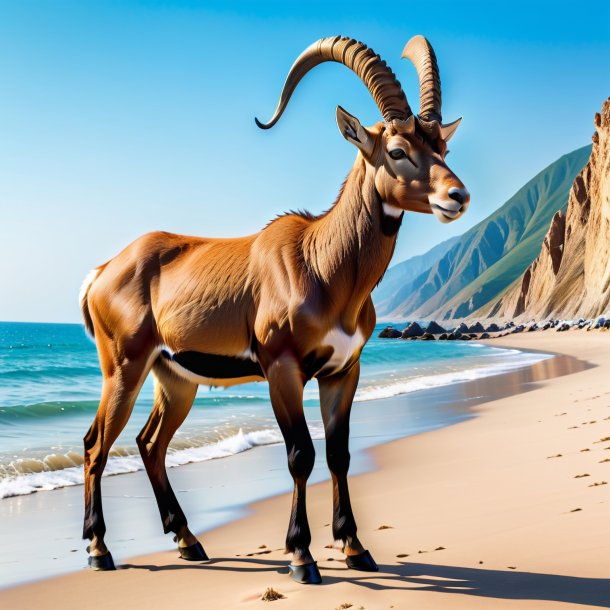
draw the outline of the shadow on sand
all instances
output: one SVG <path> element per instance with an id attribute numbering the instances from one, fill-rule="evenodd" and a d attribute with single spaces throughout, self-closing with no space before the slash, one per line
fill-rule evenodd
<path id="1" fill-rule="evenodd" d="M 610 579 L 588 578 L 514 571 L 506 571 L 450 566 L 400 562 L 399 565 L 380 565 L 380 572 L 373 574 L 349 571 L 342 567 L 322 567 L 323 585 L 330 585 L 348 580 L 354 584 L 374 590 L 421 590 L 482 597 L 515 600 L 525 599 L 579 604 L 610 608 Z M 204 564 L 194 563 L 174 565 L 122 565 L 120 569 L 143 569 L 151 571 L 162 571 L 192 569 L 212 572 L 216 571 L 245 572 L 266 572 L 287 573 L 288 562 L 251 558 L 218 558 Z M 341 576 L 332 575 L 332 572 L 342 572 Z"/>

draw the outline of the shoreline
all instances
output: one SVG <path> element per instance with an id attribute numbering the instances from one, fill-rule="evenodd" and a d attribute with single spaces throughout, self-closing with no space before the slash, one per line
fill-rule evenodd
<path id="1" fill-rule="evenodd" d="M 551 411 L 560 409 L 549 403 L 547 394 L 560 402 L 566 397 L 566 388 L 601 383 L 598 367 L 610 365 L 610 354 L 603 334 L 575 331 L 566 335 L 521 335 L 492 340 L 495 346 L 569 354 L 597 366 L 550 380 L 530 379 L 524 392 L 469 406 L 479 417 L 467 419 L 458 424 L 379 445 L 368 452 L 377 469 L 351 478 L 352 498 L 364 543 L 370 547 L 382 570 L 377 576 L 345 570 L 338 550 L 323 548 L 331 512 L 328 481 L 310 486 L 308 503 L 313 536 L 312 550 L 318 559 L 326 586 L 310 588 L 291 582 L 283 572 L 287 561 L 281 552 L 290 498 L 282 494 L 248 506 L 248 516 L 210 531 L 202 539 L 213 561 L 205 565 L 180 563 L 174 550 L 132 559 L 126 568 L 111 574 L 78 573 L 0 591 L 0 600 L 16 604 L 38 599 L 41 607 L 52 607 L 63 587 L 101 591 L 110 581 L 122 591 L 111 594 L 125 607 L 140 607 L 148 597 L 163 595 L 163 584 L 181 591 L 169 600 L 194 603 L 205 586 L 206 598 L 214 601 L 214 607 L 234 607 L 240 604 L 265 607 L 258 599 L 267 586 L 273 586 L 289 598 L 291 607 L 334 607 L 343 601 L 370 607 L 388 607 L 393 603 L 415 603 L 417 608 L 438 607 L 441 597 L 448 607 L 546 607 L 555 607 L 558 601 L 605 607 L 595 595 L 610 595 L 603 564 L 609 549 L 608 539 L 587 552 L 595 561 L 574 558 L 579 554 L 568 534 L 583 536 L 582 508 L 571 520 L 581 525 L 576 532 L 563 526 L 524 554 L 511 538 L 511 520 L 518 519 L 517 531 L 527 529 L 525 513 L 549 504 L 540 497 L 540 480 L 524 488 L 537 501 L 517 504 L 501 485 L 497 490 L 497 480 L 514 474 L 514 461 L 523 462 L 522 449 L 533 449 L 527 434 L 518 445 L 499 441 L 524 425 L 531 436 L 546 428 L 535 424 L 549 419 L 551 426 L 563 421 Z M 509 586 L 502 588 L 503 579 L 539 593 L 533 605 L 509 595 Z M 586 579 L 588 593 L 583 590 L 558 598 L 565 579 Z M 608 533 L 608 526 L 600 526 L 605 500 L 587 510 L 597 534 Z M 457 581 L 485 579 L 484 591 L 465 595 Z M 536 468 L 520 469 L 513 490 L 518 499 L 524 492 L 523 485 Z M 484 480 L 489 488 L 474 507 L 484 512 L 464 509 Z M 537 456 L 544 470 L 555 464 L 565 465 L 569 460 L 549 460 L 549 455 Z M 570 456 L 571 461 L 602 453 L 601 446 L 593 444 L 589 452 Z M 573 439 L 545 435 L 543 441 L 564 444 Z M 514 458 L 494 467 L 496 452 Z M 607 499 L 608 486 L 587 491 Z M 602 410 L 606 417 L 595 419 L 598 424 L 610 415 L 607 405 L 589 407 Z M 454 587 L 438 584 L 453 573 Z M 491 529 L 494 535 L 473 536 L 473 531 Z M 511 544 L 498 550 L 498 539 Z M 553 586 L 535 583 L 549 578 Z M 504 500 L 490 503 L 489 494 Z M 504 551 L 512 558 L 497 558 Z M 452 507 L 451 515 L 443 514 L 448 506 Z M 405 485 L 396 486 L 395 476 Z M 432 541 L 431 531 L 439 530 Z M 64 600 L 62 607 L 73 607 Z M 458 468 L 460 476 L 450 474 Z M 585 541 L 592 537 L 584 532 Z"/>
<path id="2" fill-rule="evenodd" d="M 373 461 L 367 450 L 394 440 L 441 428 L 472 417 L 472 409 L 481 402 L 517 391 L 517 386 L 556 374 L 567 374 L 586 365 L 574 359 L 560 360 L 556 357 L 472 379 L 431 387 L 413 392 L 356 403 L 353 407 L 350 446 L 352 455 L 351 476 L 374 470 Z M 82 485 L 70 485 L 61 488 L 5 498 L 0 501 L 0 530 L 4 543 L 0 556 L 0 567 L 6 567 L 5 578 L 0 571 L 0 587 L 9 587 L 77 571 L 85 566 L 84 543 L 80 538 L 80 521 L 82 517 Z M 284 443 L 274 443 L 231 455 L 228 464 L 224 459 L 195 462 L 168 469 L 172 484 L 195 532 L 199 534 L 242 518 L 250 505 L 292 491 L 292 482 L 285 463 Z M 171 537 L 162 533 L 153 495 L 145 471 L 137 471 L 104 477 L 104 507 L 108 531 L 107 540 L 116 562 L 127 556 L 140 555 L 174 547 Z M 40 541 L 39 554 L 34 577 L 29 562 L 19 558 L 19 534 L 28 530 Z M 315 438 L 316 462 L 310 481 L 311 485 L 330 479 L 324 456 L 323 439 Z M 50 525 L 58 534 L 52 543 L 43 530 Z M 253 484 L 244 485 L 240 479 L 244 472 Z M 383 411 L 383 419 L 376 416 L 377 411 Z M 10 520 L 10 532 L 3 527 Z M 38 519 L 47 510 L 52 514 Z"/>

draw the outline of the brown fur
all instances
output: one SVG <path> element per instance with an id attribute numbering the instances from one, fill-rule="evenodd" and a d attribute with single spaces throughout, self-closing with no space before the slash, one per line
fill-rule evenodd
<path id="1" fill-rule="evenodd" d="M 289 466 L 296 485 L 287 545 L 297 563 L 311 562 L 304 489 L 313 464 L 313 446 L 305 422 L 302 405 L 303 386 L 312 377 L 319 378 L 322 408 L 327 437 L 327 456 L 335 487 L 333 532 L 343 540 L 347 555 L 364 551 L 357 537 L 347 487 L 349 411 L 358 380 L 360 351 L 375 327 L 375 314 L 370 294 L 390 263 L 401 218 L 388 217 L 383 208 L 384 200 L 396 208 L 430 213 L 429 194 L 444 195 L 450 187 L 464 189 L 442 158 L 443 143 L 434 145 L 418 134 L 413 122 L 360 128 L 359 155 L 334 206 L 318 217 L 295 214 L 280 216 L 255 235 L 232 239 L 191 237 L 159 232 L 143 235 L 101 268 L 85 292 L 82 305 L 86 326 L 95 335 L 104 382 L 99 410 L 85 441 L 85 514 L 84 537 L 92 539 L 91 554 L 105 554 L 100 478 L 111 446 L 128 419 L 143 380 L 152 368 L 156 384 L 154 409 L 137 441 L 157 499 L 165 531 L 177 532 L 180 547 L 196 543 L 165 474 L 164 460 L 168 444 L 191 407 L 197 384 L 159 351 L 165 346 L 174 354 L 186 352 L 244 358 L 253 353 L 263 374 L 244 378 L 209 379 L 209 383 L 228 385 L 259 379 L 268 379 L 272 405 L 286 442 Z M 417 162 L 417 170 L 387 157 L 390 139 L 393 147 L 404 146 Z M 332 332 L 345 339 L 352 351 L 335 359 Z"/>

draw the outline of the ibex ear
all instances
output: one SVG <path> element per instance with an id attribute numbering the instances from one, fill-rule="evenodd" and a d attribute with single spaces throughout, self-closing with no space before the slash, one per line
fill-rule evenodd
<path id="1" fill-rule="evenodd" d="M 461 117 L 454 122 L 441 126 L 441 136 L 446 143 L 449 139 L 453 136 L 459 125 L 462 119 Z"/>
<path id="2" fill-rule="evenodd" d="M 372 154 L 374 146 L 374 142 L 367 130 L 363 127 L 358 119 L 347 112 L 341 106 L 337 106 L 336 113 L 336 118 L 339 130 L 345 139 L 357 146 L 363 153 L 367 157 Z"/>

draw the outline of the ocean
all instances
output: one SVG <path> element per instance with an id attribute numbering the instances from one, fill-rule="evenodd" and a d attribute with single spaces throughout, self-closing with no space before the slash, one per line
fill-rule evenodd
<path id="1" fill-rule="evenodd" d="M 0 322 L 0 498 L 83 484 L 82 440 L 95 415 L 101 387 L 101 378 L 95 346 L 79 324 L 52 324 Z M 383 423 L 377 400 L 497 374 L 532 364 L 548 356 L 481 345 L 475 342 L 417 342 L 376 338 L 385 324 L 380 324 L 362 353 L 362 374 L 355 400 L 369 421 Z M 257 446 L 281 443 L 282 439 L 273 415 L 266 383 L 251 383 L 226 389 L 201 387 L 189 416 L 171 443 L 166 462 L 171 467 L 218 458 L 226 458 Z M 138 471 L 144 468 L 134 441 L 152 409 L 153 387 L 151 376 L 145 382 L 129 422 L 113 448 L 104 474 L 110 475 Z M 317 383 L 308 383 L 305 392 L 305 409 L 312 436 L 317 439 L 324 437 L 318 405 Z M 401 433 L 413 433 L 408 405 L 406 401 Z M 435 427 L 435 422 L 427 422 L 427 428 Z"/>

